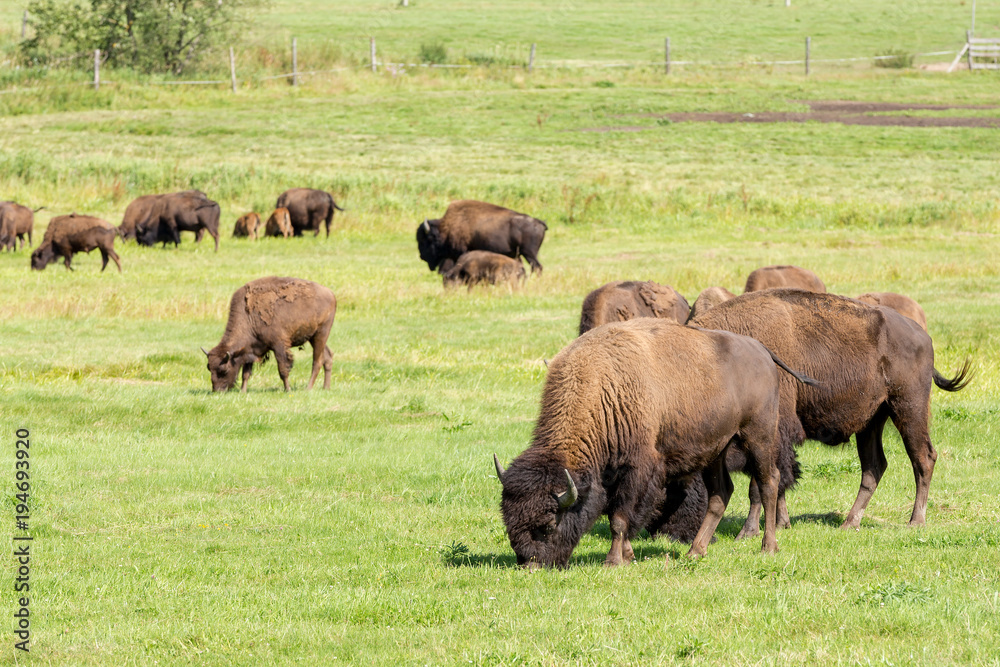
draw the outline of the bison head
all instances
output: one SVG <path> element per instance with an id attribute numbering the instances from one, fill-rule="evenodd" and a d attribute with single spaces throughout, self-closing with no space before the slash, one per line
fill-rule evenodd
<path id="1" fill-rule="evenodd" d="M 47 242 L 42 244 L 32 252 L 31 259 L 31 268 L 35 270 L 42 270 L 50 263 L 56 260 L 56 255 L 51 242 Z"/>
<path id="2" fill-rule="evenodd" d="M 135 227 L 135 236 L 137 243 L 147 246 L 153 246 L 159 239 L 159 226 L 158 221 L 149 222 L 140 222 Z"/>
<path id="3" fill-rule="evenodd" d="M 252 353 L 242 352 L 233 353 L 219 345 L 209 351 L 201 348 L 206 355 L 208 360 L 207 367 L 211 375 L 212 388 L 213 392 L 221 392 L 230 390 L 235 386 L 239 371 L 244 364 L 258 361 Z"/>
<path id="4" fill-rule="evenodd" d="M 501 509 L 510 543 L 516 555 L 518 564 L 527 568 L 546 567 L 566 567 L 573 549 L 601 511 L 589 519 L 586 515 L 597 499 L 579 491 L 573 477 L 566 468 L 557 465 L 531 460 L 522 455 L 512 463 L 508 470 L 504 471 L 494 455 L 497 474 L 503 486 Z"/>
<path id="5" fill-rule="evenodd" d="M 439 265 L 448 258 L 447 246 L 442 238 L 439 227 L 440 220 L 425 220 L 418 228 L 416 235 L 420 258 L 428 264 L 429 270 L 439 269 Z"/>

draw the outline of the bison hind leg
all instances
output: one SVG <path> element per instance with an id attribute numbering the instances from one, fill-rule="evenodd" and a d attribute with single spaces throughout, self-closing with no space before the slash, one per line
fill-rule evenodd
<path id="1" fill-rule="evenodd" d="M 702 471 L 702 475 L 708 495 L 708 507 L 705 517 L 688 553 L 689 556 L 696 557 L 704 556 L 710 540 L 723 516 L 726 507 L 733 491 L 733 484 L 725 463 L 725 451 L 715 461 Z"/>

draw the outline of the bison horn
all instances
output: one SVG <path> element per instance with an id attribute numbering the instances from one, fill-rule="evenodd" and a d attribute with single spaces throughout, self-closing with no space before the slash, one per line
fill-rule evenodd
<path id="1" fill-rule="evenodd" d="M 565 492 L 557 496 L 560 509 L 567 509 L 575 504 L 578 498 L 578 490 L 568 470 L 564 468 L 565 475 L 568 485 L 568 490 Z"/>
<path id="2" fill-rule="evenodd" d="M 500 464 L 496 454 L 494 454 L 494 461 L 497 475 L 499 480 L 503 483 L 503 478 L 505 474 L 504 470 Z"/>
<path id="3" fill-rule="evenodd" d="M 222 364 L 228 364 L 231 358 L 231 353 L 227 351 L 224 356 L 222 360 Z"/>
<path id="4" fill-rule="evenodd" d="M 202 346 L 200 349 L 206 356 L 209 356 L 209 352 Z"/>
<path id="5" fill-rule="evenodd" d="M 430 231 L 429 221 L 430 220 L 426 219 L 423 223 L 422 227 L 425 232 L 425 233 Z"/>

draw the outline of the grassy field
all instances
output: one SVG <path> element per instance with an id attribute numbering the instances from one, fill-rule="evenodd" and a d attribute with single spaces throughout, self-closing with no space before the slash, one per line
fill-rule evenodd
<path id="1" fill-rule="evenodd" d="M 662 113 L 805 111 L 804 99 L 991 106 L 996 103 L 996 76 L 855 68 L 812 76 L 752 69 L 683 72 L 667 80 L 653 71 L 417 72 L 399 76 L 352 71 L 310 79 L 298 90 L 276 83 L 231 91 L 128 86 L 58 88 L 0 95 L 0 197 L 37 207 L 36 246 L 50 217 L 76 210 L 117 221 L 133 196 L 198 186 L 222 205 L 224 234 L 218 254 L 186 235 L 179 250 L 118 245 L 125 271 L 99 273 L 99 255 L 77 255 L 72 273 L 57 265 L 32 273 L 26 250 L 0 255 L 0 419 L 12 486 L 16 428 L 31 429 L 32 661 L 41 664 L 921 664 L 1000 664 L 1000 466 L 993 429 L 1000 406 L 1000 180 L 996 168 L 996 129 L 663 122 Z M 898 291 L 917 299 L 927 312 L 939 370 L 949 374 L 970 356 L 978 377 L 958 395 L 934 391 L 932 438 L 939 454 L 925 528 L 906 528 L 915 484 L 895 429 L 886 429 L 889 467 L 857 533 L 836 529 L 857 493 L 860 471 L 854 447 L 828 448 L 808 441 L 799 451 L 805 475 L 787 500 L 794 527 L 778 534 L 780 554 L 762 557 L 759 542 L 734 541 L 748 506 L 743 476 L 706 559 L 687 561 L 684 545 L 646 538 L 637 542 L 638 564 L 609 571 L 601 566 L 610 543 L 606 519 L 585 536 L 566 571 L 518 571 L 502 525 L 492 453 L 508 462 L 529 444 L 548 359 L 573 339 L 585 293 L 611 279 L 640 278 L 669 283 L 691 299 L 710 284 L 740 291 L 748 271 L 775 262 L 815 269 L 832 292 Z M 256 369 L 248 394 L 212 395 L 202 352 L 221 338 L 229 296 L 240 284 L 265 275 L 294 275 L 329 285 L 338 297 L 332 390 L 306 392 L 308 347 L 292 372 L 293 392 L 284 394 L 273 362 Z M 550 225 L 540 256 L 546 270 L 521 289 L 445 290 L 416 255 L 415 227 L 465 196 L 532 212 Z M 477 25 L 469 50 L 537 39 L 518 27 L 543 24 L 547 4 L 421 2 L 405 11 L 358 1 L 331 16 L 320 3 L 274 3 L 275 33 L 360 43 L 374 17 L 392 15 L 383 29 L 407 56 L 432 39 L 463 51 L 449 34 Z M 900 33 L 838 29 L 868 6 L 793 2 L 793 15 L 838 35 L 840 56 L 898 45 L 932 47 L 967 24 L 968 5 L 918 2 L 907 11 L 887 10 Z M 300 185 L 327 188 L 345 208 L 329 237 L 251 242 L 229 238 L 233 221 L 246 210 L 269 212 L 281 190 Z M 551 20 L 552 58 L 644 58 L 636 43 L 600 26 L 605 14 L 597 3 L 573 3 L 571 21 Z M 631 3 L 618 20 L 655 45 L 669 26 L 696 25 L 693 16 L 656 24 L 654 3 Z M 732 13 L 764 33 L 802 34 L 767 21 L 784 3 L 734 3 Z M 770 45 L 726 20 L 717 25 L 738 58 L 773 53 Z M 10 560 L 0 583 L 0 609 L 14 613 L 13 566 Z M 998 117 L 1000 109 L 909 111 L 912 115 Z M 25 662 L 7 632 L 2 660 Z M 3 2 L 0 17 L 17 20 L 19 5 Z"/>

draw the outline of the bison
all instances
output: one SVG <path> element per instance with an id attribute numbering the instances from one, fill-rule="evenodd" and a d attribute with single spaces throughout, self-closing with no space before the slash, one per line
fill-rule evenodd
<path id="1" fill-rule="evenodd" d="M 778 289 L 744 294 L 713 308 L 689 322 L 701 328 L 734 332 L 756 338 L 792 366 L 820 381 L 817 387 L 802 387 L 783 377 L 780 382 L 779 429 L 779 527 L 790 525 L 783 492 L 795 484 L 796 470 L 794 447 L 808 437 L 828 445 L 840 445 L 855 435 L 863 474 L 857 497 L 841 527 L 858 529 L 863 514 L 887 466 L 882 444 L 883 427 L 890 418 L 899 432 L 915 476 L 916 492 L 909 525 L 916 526 L 925 524 L 929 488 L 937 455 L 929 437 L 931 384 L 950 392 L 960 391 L 972 379 L 968 360 L 951 380 L 935 370 L 932 339 L 911 321 L 889 308 L 875 307 L 844 297 L 792 289 Z M 750 482 L 751 511 L 739 537 L 759 534 L 760 501 L 754 482 Z M 683 522 L 672 521 L 669 507 L 660 518 L 679 534 L 691 534 L 699 519 L 689 517 Z M 730 470 L 742 467 L 739 448 L 732 450 L 728 463 Z M 683 506 L 683 498 L 666 501 L 671 506 Z"/>
<path id="2" fill-rule="evenodd" d="M 288 209 L 282 207 L 275 210 L 268 219 L 265 228 L 265 235 L 268 236 L 288 238 L 294 235 L 294 231 L 290 221 L 290 217 Z"/>
<path id="3" fill-rule="evenodd" d="M 59 257 L 63 257 L 66 268 L 72 271 L 71 258 L 77 252 L 89 252 L 96 248 L 100 250 L 102 258 L 102 272 L 107 267 L 109 257 L 113 260 L 121 273 L 121 262 L 113 246 L 115 238 L 118 234 L 116 229 L 110 222 L 91 216 L 82 216 L 75 214 L 55 217 L 51 220 L 40 245 L 31 255 L 31 269 L 42 270 Z"/>
<path id="4" fill-rule="evenodd" d="M 426 220 L 418 226 L 416 236 L 420 258 L 427 263 L 430 270 L 445 274 L 454 266 L 454 262 L 463 254 L 472 250 L 484 250 L 515 258 L 520 256 L 527 260 L 533 273 L 543 271 L 537 256 L 547 228 L 545 223 L 533 217 L 491 204 L 472 200 L 452 201 L 442 219 Z"/>
<path id="5" fill-rule="evenodd" d="M 136 226 L 150 218 L 156 203 L 163 197 L 173 194 L 199 196 L 207 200 L 205 193 L 199 190 L 188 190 L 176 193 L 141 195 L 132 201 L 125 210 L 122 221 L 118 228 L 119 233 L 123 240 L 136 239 Z"/>
<path id="6" fill-rule="evenodd" d="M 329 389 L 332 369 L 332 354 L 326 343 L 333 325 L 336 308 L 336 299 L 331 289 L 313 282 L 291 277 L 268 277 L 249 282 L 237 290 L 231 299 L 229 316 L 221 342 L 210 350 L 201 349 L 207 356 L 213 391 L 227 391 L 235 385 L 238 371 L 242 369 L 241 391 L 245 393 L 254 363 L 265 361 L 269 352 L 273 351 L 285 392 L 290 390 L 288 377 L 293 361 L 290 349 L 310 342 L 313 352 L 313 366 L 307 389 L 312 389 L 322 364 L 324 372 L 324 389 Z"/>
<path id="7" fill-rule="evenodd" d="M 743 292 L 750 292 L 773 288 L 795 288 L 818 293 L 826 293 L 826 287 L 816 274 L 809 270 L 795 266 L 785 265 L 778 265 L 758 268 L 749 275 Z"/>
<path id="8" fill-rule="evenodd" d="M 236 222 L 234 227 L 233 236 L 247 238 L 255 241 L 258 237 L 258 231 L 262 226 L 260 215 L 255 212 L 249 212 L 240 217 Z"/>
<path id="9" fill-rule="evenodd" d="M 777 551 L 774 520 L 779 473 L 775 465 L 779 395 L 777 361 L 757 340 L 725 332 L 699 330 L 667 321 L 641 318 L 631 321 L 611 323 L 585 333 L 560 352 L 550 363 L 532 444 L 504 470 L 494 454 L 496 472 L 502 484 L 501 512 L 519 565 L 564 567 L 580 538 L 602 514 L 608 515 L 613 541 L 605 565 L 617 565 L 634 559 L 631 542 L 663 500 L 665 481 L 700 475 L 709 490 L 708 510 L 688 554 L 703 555 L 734 488 L 724 464 L 726 449 L 735 441 L 749 454 L 767 506 L 763 551 Z"/>
<path id="10" fill-rule="evenodd" d="M 876 306 L 884 306 L 894 310 L 914 321 L 927 332 L 927 322 L 925 313 L 919 304 L 909 297 L 895 293 L 888 292 L 865 293 L 857 297 L 857 300 Z"/>
<path id="11" fill-rule="evenodd" d="M 322 225 L 325 221 L 326 237 L 329 237 L 331 223 L 335 211 L 345 211 L 336 204 L 332 195 L 325 191 L 307 188 L 292 188 L 282 193 L 277 199 L 275 209 L 286 208 L 290 216 L 291 225 L 295 236 L 300 236 L 309 229 L 315 232 L 314 236 L 318 236 Z"/>
<path id="12" fill-rule="evenodd" d="M 684 297 L 671 287 L 651 281 L 615 281 L 606 284 L 588 294 L 583 301 L 579 330 L 580 335 L 603 324 L 643 317 L 669 319 L 682 324 L 687 321 L 690 308 Z"/>
<path id="13" fill-rule="evenodd" d="M 17 249 L 17 241 L 19 240 L 23 250 L 26 235 L 28 247 L 32 246 L 32 240 L 34 221 L 34 213 L 45 208 L 32 209 L 12 201 L 0 202 L 0 247 L 13 251 Z"/>
<path id="14" fill-rule="evenodd" d="M 167 243 L 172 242 L 177 246 L 180 242 L 179 232 L 184 231 L 196 232 L 196 242 L 200 241 L 206 231 L 215 240 L 215 250 L 218 251 L 220 210 L 219 205 L 199 191 L 186 191 L 162 195 L 150 202 L 146 217 L 135 225 L 136 240 L 143 245 L 151 246 L 158 242 Z"/>
<path id="15" fill-rule="evenodd" d="M 443 281 L 445 288 L 462 284 L 466 285 L 470 288 L 479 283 L 487 283 L 493 285 L 504 282 L 514 285 L 525 281 L 526 273 L 523 264 L 520 259 L 513 258 L 491 252 L 478 250 L 464 253 L 450 270 L 444 274 Z"/>
<path id="16" fill-rule="evenodd" d="M 707 288 L 701 291 L 693 304 L 692 304 L 688 319 L 692 319 L 707 310 L 735 297 L 736 296 L 724 288 L 715 286 Z"/>

